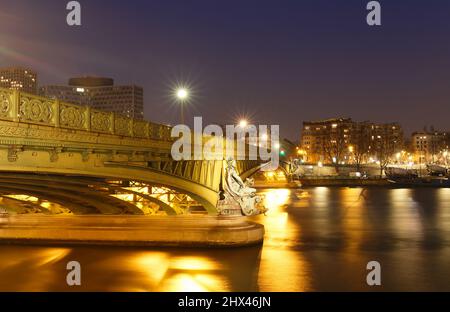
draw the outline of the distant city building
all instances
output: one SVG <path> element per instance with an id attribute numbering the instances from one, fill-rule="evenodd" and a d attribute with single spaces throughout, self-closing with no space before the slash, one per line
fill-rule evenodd
<path id="1" fill-rule="evenodd" d="M 143 88 L 135 85 L 114 85 L 114 80 L 110 78 L 96 77 L 81 77 L 79 78 L 70 78 L 68 86 L 60 85 L 50 85 L 40 88 L 41 95 L 80 105 L 87 105 L 93 108 L 103 110 L 119 113 L 131 118 L 139 119 L 143 119 Z"/>
<path id="2" fill-rule="evenodd" d="M 301 147 L 305 152 L 303 159 L 308 162 L 332 162 L 332 156 L 330 160 L 326 145 L 330 145 L 333 141 L 337 144 L 350 145 L 349 134 L 353 124 L 352 120 L 348 118 L 337 118 L 331 119 L 324 120 L 303 122 L 303 127 L 300 141 Z M 343 142 L 337 142 L 337 137 Z"/>
<path id="3" fill-rule="evenodd" d="M 9 68 L 0 68 L 0 87 L 5 88 L 11 89 L 18 90 L 28 93 L 35 94 L 37 93 L 37 74 L 32 70 L 27 68 L 17 67 L 11 67 Z"/>
<path id="4" fill-rule="evenodd" d="M 411 143 L 415 161 L 419 163 L 430 163 L 440 162 L 441 158 L 446 158 L 449 149 L 450 143 L 450 132 L 429 131 L 424 131 L 420 132 L 413 132 L 412 137 Z"/>
<path id="5" fill-rule="evenodd" d="M 383 158 L 385 153 L 392 153 L 403 148 L 403 132 L 401 126 L 397 123 L 378 124 L 367 121 L 361 122 L 356 122 L 349 118 L 335 118 L 323 120 L 303 122 L 302 132 L 300 142 L 301 149 L 298 152 L 306 162 L 315 163 L 321 162 L 326 163 L 346 164 L 351 163 L 376 162 L 378 158 Z"/>

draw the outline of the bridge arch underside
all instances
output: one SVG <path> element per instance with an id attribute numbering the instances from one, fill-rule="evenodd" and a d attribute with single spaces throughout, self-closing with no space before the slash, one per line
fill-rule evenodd
<path id="1" fill-rule="evenodd" d="M 0 207 L 4 210 L 14 213 L 36 213 L 57 214 L 61 213 L 84 214 L 133 214 L 137 215 L 150 214 L 167 214 L 171 215 L 189 213 L 216 213 L 216 207 L 208 199 L 213 200 L 216 193 L 211 191 L 207 199 L 185 190 L 188 181 L 175 181 L 177 179 L 171 176 L 171 183 L 164 183 L 168 178 L 162 174 L 150 173 L 137 175 L 135 173 L 124 174 L 125 170 L 121 169 L 122 175 L 114 174 L 114 168 L 109 168 L 109 173 L 98 174 L 93 171 L 87 172 L 67 172 L 71 170 L 35 168 L 28 171 L 23 168 L 19 170 L 0 171 Z M 197 191 L 199 186 L 190 186 Z M 174 186 L 174 181 L 179 184 Z"/>

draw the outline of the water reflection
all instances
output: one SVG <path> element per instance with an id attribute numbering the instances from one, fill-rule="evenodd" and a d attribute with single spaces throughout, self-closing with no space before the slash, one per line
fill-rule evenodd
<path id="1" fill-rule="evenodd" d="M 46 291 L 52 283 L 58 276 L 63 274 L 63 269 L 58 270 L 57 266 L 70 252 L 70 248 L 50 248 L 28 247 L 0 246 L 0 291 L 12 290 L 17 291 Z"/>
<path id="2" fill-rule="evenodd" d="M 306 291 L 311 290 L 310 269 L 309 263 L 305 259 L 303 255 L 295 250 L 299 243 L 299 239 L 301 236 L 301 228 L 291 217 L 287 209 L 292 204 L 292 200 L 301 196 L 293 191 L 286 189 L 273 189 L 262 192 L 265 197 L 265 205 L 270 209 L 266 216 L 260 216 L 256 218 L 256 221 L 264 224 L 266 233 L 264 244 L 261 255 L 260 266 L 258 277 L 258 285 L 265 291 Z"/>
<path id="3" fill-rule="evenodd" d="M 382 286 L 376 290 L 450 290 L 448 279 L 450 273 L 450 189 L 316 188 L 298 190 L 270 189 L 261 191 L 265 196 L 265 205 L 270 208 L 267 216 L 257 216 L 252 219 L 265 225 L 266 234 L 263 246 L 232 249 L 118 248 L 108 247 L 49 247 L 0 245 L 0 291 L 71 291 L 75 290 L 94 291 L 247 291 L 374 290 L 365 284 L 367 261 L 376 260 L 382 264 Z M 66 263 L 73 260 L 79 261 L 82 266 L 82 287 L 72 289 L 66 285 Z"/>
<path id="4" fill-rule="evenodd" d="M 341 194 L 340 202 L 343 207 L 343 212 L 341 217 L 342 221 L 342 231 L 346 234 L 347 248 L 350 250 L 355 250 L 359 248 L 363 241 L 367 229 L 365 228 L 364 211 L 366 208 L 365 203 L 366 199 L 364 197 L 364 189 L 356 188 L 343 188 Z M 346 254 L 350 255 L 354 253 L 347 252 Z"/>
<path id="5" fill-rule="evenodd" d="M 421 225 L 420 206 L 413 198 L 413 193 L 417 190 L 409 189 L 392 189 L 390 192 L 392 212 L 391 216 L 392 226 L 397 236 L 401 236 L 405 235 L 410 237 L 415 236 L 418 240 L 423 234 Z"/>

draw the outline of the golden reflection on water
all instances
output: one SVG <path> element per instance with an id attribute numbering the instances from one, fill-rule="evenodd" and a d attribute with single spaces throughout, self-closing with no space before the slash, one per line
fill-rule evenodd
<path id="1" fill-rule="evenodd" d="M 449 203 L 450 201 L 450 188 L 441 188 L 439 189 L 438 190 L 438 197 L 439 201 Z M 449 207 L 450 209 L 450 206 L 448 206 Z"/>
<path id="2" fill-rule="evenodd" d="M 164 252 L 143 252 L 139 253 L 133 253 L 127 260 L 127 267 L 131 270 L 140 272 L 142 274 L 144 287 L 146 287 L 141 291 L 149 290 L 158 286 L 160 282 L 164 277 L 168 269 L 169 265 L 169 255 Z"/>
<path id="3" fill-rule="evenodd" d="M 317 187 L 313 189 L 313 194 L 316 206 L 316 207 L 321 208 L 328 208 L 329 204 L 329 195 L 330 189 L 327 187 Z"/>
<path id="4" fill-rule="evenodd" d="M 225 280 L 223 266 L 219 263 L 206 256 L 195 255 L 183 256 L 179 256 L 170 251 L 162 251 L 160 252 L 150 251 L 128 253 L 122 260 L 117 258 L 104 261 L 101 265 L 111 270 L 117 269 L 117 263 L 121 263 L 124 271 L 128 272 L 132 272 L 131 276 L 139 276 L 138 280 L 132 282 L 134 288 L 130 289 L 129 283 L 109 290 L 116 291 L 159 291 L 178 292 L 217 291 L 226 291 L 230 290 Z"/>
<path id="5" fill-rule="evenodd" d="M 265 197 L 265 205 L 270 208 L 266 216 L 255 216 L 252 220 L 264 224 L 266 232 L 263 247 L 249 247 L 233 249 L 213 249 L 84 247 L 62 248 L 27 246 L 0 246 L 0 291 L 199 291 L 301 291 L 324 290 L 365 290 L 365 266 L 369 260 L 377 259 L 385 263 L 386 276 L 392 276 L 388 290 L 447 289 L 448 264 L 447 231 L 450 226 L 450 189 L 424 190 L 418 189 L 412 190 L 406 189 L 366 190 L 359 188 L 314 188 L 305 190 L 271 189 L 261 192 Z M 73 260 L 79 261 L 82 266 L 82 288 L 69 288 L 66 283 L 66 263 Z"/>
<path id="6" fill-rule="evenodd" d="M 159 285 L 158 290 L 163 291 L 179 292 L 182 291 L 196 292 L 203 291 L 226 291 L 228 290 L 222 278 L 220 273 L 222 266 L 206 257 L 190 256 L 186 256 L 182 257 L 176 257 L 171 259 L 164 278 Z"/>
<path id="7" fill-rule="evenodd" d="M 181 272 L 169 273 L 168 278 L 163 280 L 159 287 L 156 289 L 157 291 L 180 292 L 202 292 L 211 291 L 215 292 L 220 291 L 229 291 L 225 284 L 224 280 L 220 278 L 220 275 L 204 273 L 198 273 L 181 271 Z"/>
<path id="8" fill-rule="evenodd" d="M 290 190 L 286 189 L 271 189 L 273 190 L 266 191 L 263 193 L 264 197 L 264 205 L 272 211 L 273 210 L 279 210 L 281 206 L 286 204 L 288 202 L 290 194 Z"/>
<path id="9" fill-rule="evenodd" d="M 340 200 L 343 206 L 343 212 L 341 216 L 342 223 L 344 232 L 347 234 L 346 241 L 347 239 L 347 248 L 354 250 L 358 249 L 363 239 L 363 236 L 366 230 L 363 216 L 365 207 L 365 202 L 364 189 L 360 188 L 343 188 L 340 193 L 341 198 Z"/>
<path id="10" fill-rule="evenodd" d="M 413 198 L 414 189 L 391 189 L 389 193 L 390 197 L 390 201 L 392 209 L 391 216 L 390 220 L 392 220 L 392 228 L 399 234 L 406 233 L 409 235 L 420 236 L 424 233 L 421 225 L 420 206 Z"/>
<path id="11" fill-rule="evenodd" d="M 275 189 L 267 191 L 263 192 L 264 198 L 264 206 L 269 209 L 269 211 L 264 219 L 264 224 L 266 227 L 266 231 L 275 232 L 279 234 L 278 238 L 280 238 L 280 233 L 282 237 L 283 236 L 287 226 L 288 220 L 288 213 L 284 211 L 283 206 L 287 204 L 289 199 L 290 193 L 289 189 Z M 272 238 L 277 239 L 277 236 L 269 236 Z"/>
<path id="12" fill-rule="evenodd" d="M 306 260 L 302 253 L 292 249 L 298 245 L 301 232 L 299 224 L 293 221 L 286 210 L 287 205 L 291 203 L 291 196 L 295 196 L 294 191 L 290 189 L 270 189 L 261 193 L 265 196 L 265 205 L 269 210 L 266 216 L 259 216 L 256 221 L 264 224 L 266 233 L 261 255 L 258 277 L 258 284 L 260 289 L 264 291 L 307 291 L 312 289 L 311 281 L 310 277 L 311 269 L 310 263 Z"/>
<path id="13" fill-rule="evenodd" d="M 70 248 L 37 248 L 33 248 L 33 252 L 29 253 L 20 257 L 12 257 L 7 254 L 3 254 L 0 258 L 1 265 L 0 268 L 0 289 L 4 291 L 48 291 L 49 285 L 60 275 L 54 268 L 55 265 L 67 256 L 70 252 Z"/>

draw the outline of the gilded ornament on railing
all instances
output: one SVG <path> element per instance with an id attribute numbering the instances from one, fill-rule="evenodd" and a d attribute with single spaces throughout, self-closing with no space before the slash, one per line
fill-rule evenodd
<path id="1" fill-rule="evenodd" d="M 108 133 L 114 129 L 114 134 L 123 136 L 145 138 L 149 138 L 160 141 L 166 141 L 171 140 L 170 135 L 171 128 L 167 126 L 148 122 L 141 120 L 135 120 L 116 114 L 112 117 L 110 112 L 106 112 L 95 110 L 88 111 L 87 107 L 63 102 L 58 103 L 51 99 L 20 92 L 15 93 L 9 89 L 0 88 L 0 119 L 7 120 L 14 120 L 18 117 L 20 122 L 36 124 L 42 124 L 64 128 L 88 130 L 94 132 L 106 132 Z M 0 129 L 0 136 L 5 132 L 18 132 L 17 127 L 9 129 Z M 18 116 L 14 116 L 16 113 L 15 107 L 18 106 Z M 64 133 L 63 136 L 73 135 L 72 134 Z M 96 141 L 96 136 L 92 136 L 92 140 Z"/>
<path id="2" fill-rule="evenodd" d="M 121 115 L 116 115 L 115 118 L 115 134 L 120 135 L 126 136 L 130 136 L 130 129 L 131 119 Z"/>
<path id="3" fill-rule="evenodd" d="M 163 138 L 164 134 L 164 130 L 162 126 L 160 124 L 158 127 L 158 136 L 159 138 Z"/>
<path id="4" fill-rule="evenodd" d="M 147 137 L 147 122 L 144 121 L 134 120 L 133 128 L 133 132 L 134 136 L 143 137 Z"/>
<path id="5" fill-rule="evenodd" d="M 163 134 L 161 138 L 161 139 L 169 141 L 171 140 L 171 128 L 167 126 L 161 126 L 163 129 Z"/>
<path id="6" fill-rule="evenodd" d="M 63 127 L 82 129 L 84 125 L 84 119 L 85 121 L 84 114 L 85 108 L 77 106 L 71 105 L 69 105 L 61 103 L 60 110 L 60 126 Z"/>
<path id="7" fill-rule="evenodd" d="M 91 111 L 91 130 L 94 131 L 105 132 L 109 132 L 111 127 L 111 113 L 104 112 L 100 111 Z"/>
<path id="8" fill-rule="evenodd" d="M 157 129 L 156 125 L 152 123 L 149 123 L 148 126 L 148 132 L 149 138 L 153 138 L 152 139 L 156 137 L 157 135 L 156 129 Z"/>
<path id="9" fill-rule="evenodd" d="M 157 130 L 158 128 L 157 134 L 157 138 L 161 140 L 170 140 L 170 127 L 163 125 L 157 125 Z"/>
<path id="10" fill-rule="evenodd" d="M 11 106 L 10 94 L 7 92 L 0 91 L 0 116 L 3 117 L 8 117 Z"/>
<path id="11" fill-rule="evenodd" d="M 37 98 L 26 96 L 21 96 L 20 101 L 20 120 L 24 121 L 51 124 L 52 114 L 53 114 L 53 110 L 52 106 L 54 103 L 48 100 L 42 100 Z"/>

